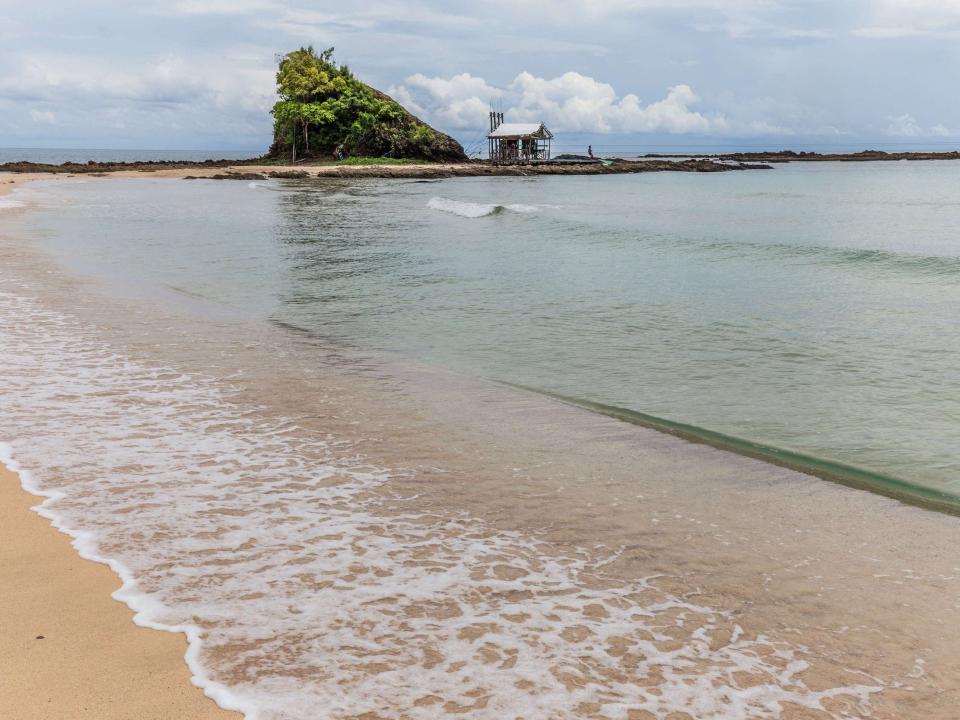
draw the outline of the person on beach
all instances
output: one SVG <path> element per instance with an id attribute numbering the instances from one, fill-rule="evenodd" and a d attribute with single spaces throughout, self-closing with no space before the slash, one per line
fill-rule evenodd
<path id="1" fill-rule="evenodd" d="M 594 158 L 593 152 L 592 149 L 592 145 L 588 145 L 588 155 L 590 158 Z"/>

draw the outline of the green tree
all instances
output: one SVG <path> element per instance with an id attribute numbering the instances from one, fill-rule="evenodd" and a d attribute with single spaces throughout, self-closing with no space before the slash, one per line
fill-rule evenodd
<path id="1" fill-rule="evenodd" d="M 408 113 L 390 98 L 357 80 L 345 65 L 337 66 L 333 60 L 334 47 L 318 53 L 311 47 L 303 47 L 280 57 L 276 80 L 279 99 L 272 110 L 274 121 L 274 154 L 289 150 L 292 160 L 296 162 L 298 145 L 302 137 L 303 156 L 341 150 L 346 154 L 443 159 L 464 159 L 462 148 L 449 137 L 434 131 Z"/>

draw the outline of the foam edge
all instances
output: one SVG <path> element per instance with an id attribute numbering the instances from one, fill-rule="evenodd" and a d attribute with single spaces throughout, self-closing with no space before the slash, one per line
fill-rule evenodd
<path id="1" fill-rule="evenodd" d="M 75 530 L 66 525 L 48 505 L 65 496 L 61 491 L 41 489 L 28 470 L 24 469 L 14 456 L 12 446 L 7 442 L 0 441 L 0 464 L 19 479 L 22 489 L 31 495 L 45 499 L 29 509 L 48 520 L 54 529 L 71 538 L 71 544 L 81 558 L 108 566 L 121 579 L 121 587 L 111 593 L 111 597 L 127 606 L 133 613 L 132 621 L 137 626 L 170 633 L 181 633 L 185 635 L 188 646 L 183 658 L 191 673 L 191 683 L 202 690 L 204 694 L 224 710 L 240 712 L 246 720 L 257 720 L 259 714 L 250 704 L 243 701 L 225 686 L 211 679 L 203 668 L 199 658 L 202 647 L 202 635 L 199 627 L 191 625 L 169 625 L 149 619 L 149 611 L 163 608 L 162 604 L 153 600 L 138 589 L 132 572 L 120 562 L 98 554 L 92 533 Z"/>

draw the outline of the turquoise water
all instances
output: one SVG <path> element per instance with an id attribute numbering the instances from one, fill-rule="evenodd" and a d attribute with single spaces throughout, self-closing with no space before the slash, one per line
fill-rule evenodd
<path id="1" fill-rule="evenodd" d="M 294 325 L 364 347 L 384 349 L 473 374 L 635 411 L 952 493 L 960 493 L 960 331 L 960 164 L 946 162 L 790 165 L 763 172 L 548 178 L 471 178 L 435 182 L 321 180 L 256 183 L 176 180 L 108 181 L 46 188 L 64 200 L 6 222 L 23 224 L 72 267 L 158 298 L 183 295 L 268 321 Z"/>

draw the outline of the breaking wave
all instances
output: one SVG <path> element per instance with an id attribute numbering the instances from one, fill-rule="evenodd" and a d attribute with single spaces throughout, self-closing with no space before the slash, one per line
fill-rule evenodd
<path id="1" fill-rule="evenodd" d="M 498 214 L 503 212 L 532 213 L 542 210 L 541 206 L 518 204 L 488 204 L 454 200 L 442 197 L 433 197 L 427 203 L 428 208 L 456 215 L 461 217 L 473 219 Z"/>

